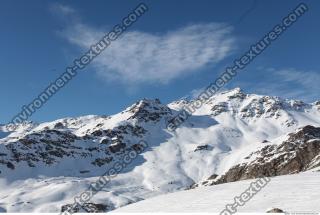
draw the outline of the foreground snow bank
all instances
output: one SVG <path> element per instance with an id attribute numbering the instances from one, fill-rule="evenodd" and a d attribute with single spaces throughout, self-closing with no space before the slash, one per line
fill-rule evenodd
<path id="1" fill-rule="evenodd" d="M 301 174 L 283 176 L 271 178 L 271 182 L 255 196 L 245 205 L 239 208 L 238 212 L 258 212 L 263 213 L 272 208 L 279 208 L 288 212 L 320 212 L 320 206 L 319 202 L 320 198 L 320 172 L 319 171 L 300 173 Z M 183 191 L 165 195 L 149 199 L 133 204 L 124 207 L 116 210 L 113 212 L 219 212 L 223 210 L 226 204 L 233 203 L 233 198 L 239 195 L 247 189 L 254 180 L 248 180 L 237 182 L 207 187 L 203 187 L 191 190 Z"/>

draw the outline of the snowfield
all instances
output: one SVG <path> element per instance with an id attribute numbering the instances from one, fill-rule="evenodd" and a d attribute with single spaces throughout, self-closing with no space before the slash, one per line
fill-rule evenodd
<path id="1" fill-rule="evenodd" d="M 313 212 L 320 213 L 320 171 L 307 172 L 294 175 L 280 176 L 271 178 L 271 182 L 242 207 L 238 207 L 238 212 L 246 213 L 248 212 L 263 213 L 267 212 L 270 208 L 278 208 L 288 212 Z M 173 213 L 177 212 L 196 213 L 204 212 L 211 213 L 218 213 L 224 210 L 225 206 L 232 203 L 235 196 L 238 196 L 247 189 L 254 180 L 247 180 L 206 187 L 202 187 L 194 189 L 172 193 L 149 199 L 120 208 L 112 212 L 130 213 L 151 212 L 164 212 Z"/>

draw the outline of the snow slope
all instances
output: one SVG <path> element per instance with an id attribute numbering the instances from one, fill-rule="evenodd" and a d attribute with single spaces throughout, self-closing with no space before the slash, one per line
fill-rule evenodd
<path id="1" fill-rule="evenodd" d="M 320 206 L 319 202 L 320 198 L 320 171 L 316 172 L 308 172 L 292 175 L 273 177 L 269 183 L 256 195 L 242 207 L 238 207 L 238 212 L 253 212 L 264 213 L 271 208 L 279 208 L 287 212 L 320 212 Z M 211 213 L 218 213 L 224 210 L 225 206 L 232 203 L 235 196 L 238 196 L 247 189 L 254 180 L 247 180 L 243 181 L 229 183 L 183 191 L 172 193 L 149 199 L 123 207 L 112 212 L 130 213 L 153 212 L 189 212 L 200 213 L 204 212 Z"/>

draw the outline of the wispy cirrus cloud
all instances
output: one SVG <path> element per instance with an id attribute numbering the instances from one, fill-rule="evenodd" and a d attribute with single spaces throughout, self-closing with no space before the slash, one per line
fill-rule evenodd
<path id="1" fill-rule="evenodd" d="M 292 98 L 302 98 L 309 101 L 312 101 L 316 99 L 320 99 L 320 72 L 307 70 L 298 70 L 293 68 L 283 69 L 277 70 L 273 68 L 267 70 L 278 77 L 278 82 L 283 84 L 275 84 L 271 85 L 278 89 L 285 95 Z"/>
<path id="2" fill-rule="evenodd" d="M 313 102 L 320 99 L 320 72 L 312 70 L 300 70 L 293 68 L 260 68 L 256 70 L 262 75 L 256 81 L 246 80 L 243 79 L 232 84 L 235 86 L 240 86 L 246 89 L 250 89 L 253 93 L 257 93 L 269 95 L 274 95 L 279 96 L 285 98 L 295 99 L 299 99 L 303 100 L 307 102 Z"/>
<path id="3" fill-rule="evenodd" d="M 71 7 L 70 6 L 57 3 L 53 4 L 52 4 L 50 9 L 54 12 L 59 14 L 60 15 L 65 15 L 63 16 L 74 14 L 76 14 L 76 11 Z"/>
<path id="4" fill-rule="evenodd" d="M 110 81 L 118 80 L 126 84 L 136 85 L 145 83 L 150 84 L 156 83 L 165 84 L 180 77 L 199 72 L 206 66 L 213 66 L 228 56 L 234 49 L 235 38 L 232 34 L 232 27 L 219 23 L 207 23 L 203 24 L 194 24 L 166 32 L 157 33 L 153 33 L 141 31 L 129 31 L 115 41 L 98 57 L 93 62 L 94 67 L 99 75 Z M 85 49 L 99 40 L 105 32 L 83 23 L 77 21 L 67 26 L 61 33 L 67 40 L 78 47 Z"/>

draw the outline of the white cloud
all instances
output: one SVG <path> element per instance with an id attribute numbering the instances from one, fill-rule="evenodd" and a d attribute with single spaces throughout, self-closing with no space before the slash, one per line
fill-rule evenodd
<path id="1" fill-rule="evenodd" d="M 276 72 L 282 79 L 283 81 L 291 83 L 297 83 L 301 85 L 306 88 L 315 89 L 315 90 L 318 89 L 319 91 L 320 84 L 319 86 L 320 80 L 320 72 L 310 71 L 301 71 L 291 68 L 290 69 L 286 69 L 277 71 Z"/>
<path id="2" fill-rule="evenodd" d="M 53 3 L 55 4 L 52 4 L 50 8 L 53 13 L 55 13 L 60 16 L 74 16 L 76 15 L 76 11 L 71 7 L 70 6 L 57 3 Z"/>
<path id="3" fill-rule="evenodd" d="M 291 68 L 287 69 L 278 70 L 272 69 L 274 74 L 278 76 L 280 82 L 284 83 L 284 85 L 287 85 L 287 89 L 283 89 L 282 92 L 290 97 L 304 98 L 305 99 L 309 101 L 311 101 L 315 99 L 320 99 L 320 84 L 319 86 L 320 80 L 320 72 L 312 71 L 304 71 Z"/>
<path id="4" fill-rule="evenodd" d="M 313 102 L 320 99 L 320 84 L 320 72 L 309 70 L 300 70 L 293 68 L 275 69 L 277 68 L 258 68 L 264 73 L 266 73 L 262 78 L 254 82 L 250 81 L 243 80 L 235 83 L 245 88 L 244 89 L 248 88 L 252 89 L 253 93 L 259 93 L 263 94 L 281 96 L 279 97 L 294 99 L 299 99 L 303 100 L 307 102 Z"/>
<path id="5" fill-rule="evenodd" d="M 135 85 L 143 83 L 158 83 L 165 84 L 173 80 L 186 75 L 199 72 L 205 67 L 209 65 L 214 65 L 222 60 L 233 51 L 235 38 L 232 35 L 232 28 L 223 24 L 213 23 L 199 24 L 189 25 L 179 29 L 163 33 L 151 33 L 139 31 L 129 31 L 115 41 L 99 56 L 92 63 L 99 75 L 110 81 L 119 80 L 126 84 Z M 108 30 L 101 31 L 85 24 L 78 22 L 66 27 L 62 33 L 72 43 L 84 49 L 97 42 Z"/>

